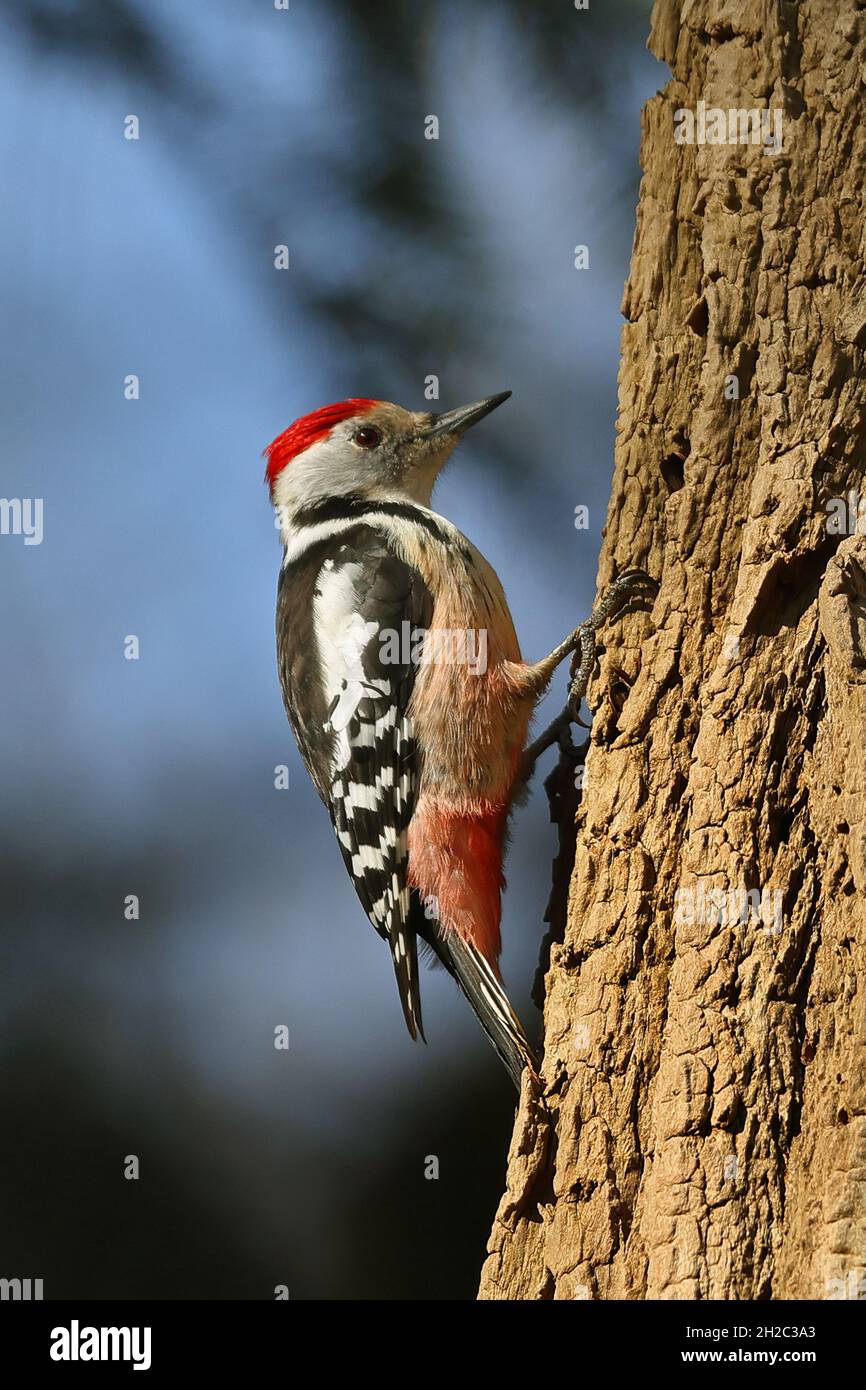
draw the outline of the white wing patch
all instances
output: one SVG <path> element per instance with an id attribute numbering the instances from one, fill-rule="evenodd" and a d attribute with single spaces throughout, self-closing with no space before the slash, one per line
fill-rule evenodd
<path id="1" fill-rule="evenodd" d="M 323 568 L 319 578 L 314 604 L 314 627 L 322 664 L 322 673 L 328 705 L 331 711 L 327 727 L 343 735 L 362 698 L 371 693 L 363 668 L 363 652 L 378 631 L 377 622 L 363 618 L 354 608 L 355 584 L 361 569 L 360 565 L 346 564 L 339 569 Z M 376 680 L 372 682 L 381 694 L 387 693 L 388 681 Z"/>
<path id="2" fill-rule="evenodd" d="M 403 620 L 412 580 L 402 563 L 380 552 L 372 561 L 349 558 L 321 569 L 317 577 L 313 609 L 314 632 L 327 712 L 325 730 L 332 735 L 329 773 L 330 811 L 344 859 L 372 924 L 389 942 L 407 1022 L 413 1035 L 420 1029 L 415 938 L 408 924 L 412 897 L 408 885 L 408 827 L 413 808 L 417 761 L 413 729 L 406 710 L 415 673 L 410 663 L 388 661 L 380 635 Z"/>

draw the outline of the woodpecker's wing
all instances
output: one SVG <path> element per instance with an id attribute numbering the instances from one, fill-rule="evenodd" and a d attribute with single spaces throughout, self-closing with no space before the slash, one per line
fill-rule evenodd
<path id="1" fill-rule="evenodd" d="M 304 761 L 329 811 L 355 889 L 374 928 L 388 941 L 407 1027 L 413 1039 L 422 1031 L 416 933 L 410 918 L 410 891 L 407 883 L 408 829 L 416 798 L 418 775 L 416 745 L 408 713 L 423 632 L 432 614 L 432 599 L 420 574 L 395 555 L 373 527 L 360 526 L 314 545 L 281 571 L 277 609 L 278 664 L 286 709 Z"/>

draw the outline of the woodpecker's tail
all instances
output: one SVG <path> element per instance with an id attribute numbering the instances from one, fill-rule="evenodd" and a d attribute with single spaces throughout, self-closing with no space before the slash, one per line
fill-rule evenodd
<path id="1" fill-rule="evenodd" d="M 419 1035 L 425 1042 L 422 1022 L 416 933 L 411 924 L 397 923 L 389 933 L 388 938 L 400 999 L 408 1031 L 414 1041 Z"/>
<path id="2" fill-rule="evenodd" d="M 519 1020 L 497 975 L 481 952 L 455 932 L 444 932 L 432 929 L 433 923 L 419 924 L 419 931 L 454 978 L 473 1009 L 487 1036 L 509 1073 L 516 1088 L 520 1093 L 522 1072 L 528 1067 L 535 1073 L 537 1063 Z"/>

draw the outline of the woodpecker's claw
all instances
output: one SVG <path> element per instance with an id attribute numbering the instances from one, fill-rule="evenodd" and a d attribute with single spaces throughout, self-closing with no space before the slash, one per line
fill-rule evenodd
<path id="1" fill-rule="evenodd" d="M 575 654 L 572 660 L 572 681 L 569 689 L 568 710 L 572 719 L 579 722 L 579 710 L 588 685 L 596 653 L 596 634 L 606 621 L 620 612 L 632 598 L 642 591 L 648 595 L 655 595 L 659 588 L 658 582 L 642 569 L 636 568 L 622 572 L 609 586 L 588 620 L 576 632 Z"/>
<path id="2" fill-rule="evenodd" d="M 561 739 L 571 724 L 576 723 L 585 728 L 589 727 L 580 717 L 580 705 L 586 691 L 596 656 L 596 634 L 607 620 L 625 609 L 630 600 L 642 592 L 648 597 L 658 592 L 659 584 L 642 569 L 635 568 L 623 572 L 610 584 L 588 620 L 573 632 L 551 656 L 557 663 L 573 652 L 568 703 L 560 714 L 524 753 L 520 780 L 527 782 L 541 753 Z"/>
<path id="3" fill-rule="evenodd" d="M 658 582 L 642 569 L 635 568 L 622 572 L 610 585 L 589 619 L 592 628 L 597 631 L 607 619 L 621 608 L 634 596 L 643 591 L 654 596 L 658 591 Z"/>
<path id="4" fill-rule="evenodd" d="M 572 721 L 578 721 L 581 702 L 586 691 L 596 654 L 594 614 L 577 632 L 578 643 L 571 665 L 571 682 L 569 687 L 568 710 Z"/>

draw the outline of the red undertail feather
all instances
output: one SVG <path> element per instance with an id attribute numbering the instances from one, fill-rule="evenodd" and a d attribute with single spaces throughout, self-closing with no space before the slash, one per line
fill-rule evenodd
<path id="1" fill-rule="evenodd" d="M 437 903 L 437 919 L 445 929 L 454 931 L 476 946 L 498 975 L 497 963 L 501 948 L 500 931 L 502 877 L 502 846 L 507 810 L 503 803 L 472 815 L 451 811 L 431 803 L 423 794 L 416 807 L 409 833 L 409 878 L 425 901 L 433 897 Z"/>

